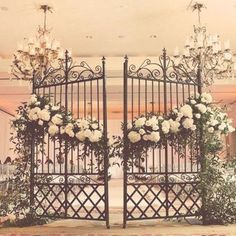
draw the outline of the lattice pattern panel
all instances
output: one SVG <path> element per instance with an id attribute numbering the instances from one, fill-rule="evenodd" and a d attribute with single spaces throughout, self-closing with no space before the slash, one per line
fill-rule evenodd
<path id="1" fill-rule="evenodd" d="M 161 218 L 166 216 L 166 208 L 165 203 L 166 205 L 165 185 L 161 183 L 157 184 L 128 184 L 127 193 L 127 214 L 126 216 L 128 220 L 140 218 L 139 219 L 157 218 Z"/>
<path id="2" fill-rule="evenodd" d="M 68 193 L 67 191 L 68 197 L 68 217 L 76 218 L 81 219 L 89 219 L 104 220 L 105 218 L 105 192 L 104 185 L 100 184 L 85 184 L 75 185 L 72 184 L 68 185 Z"/>
<path id="3" fill-rule="evenodd" d="M 41 184 L 35 184 L 34 194 L 35 210 L 36 214 L 42 216 L 49 216 L 58 218 L 63 217 L 65 217 L 65 189 L 63 184 L 47 184 L 49 185 Z"/>
<path id="4" fill-rule="evenodd" d="M 168 194 L 168 202 L 169 208 L 168 213 L 169 211 L 169 216 L 174 217 L 186 216 L 190 216 L 197 215 L 201 207 L 200 194 L 200 193 L 197 187 L 198 183 L 196 182 L 188 182 L 184 183 L 169 183 Z"/>

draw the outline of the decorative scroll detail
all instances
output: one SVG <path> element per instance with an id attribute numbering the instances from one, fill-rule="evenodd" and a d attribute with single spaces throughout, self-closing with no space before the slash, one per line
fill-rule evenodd
<path id="1" fill-rule="evenodd" d="M 33 80 L 34 86 L 34 88 L 37 88 L 45 86 L 61 85 L 67 83 L 72 83 L 86 80 L 101 79 L 103 78 L 104 74 L 102 67 L 102 66 L 98 65 L 93 69 L 89 66 L 87 62 L 83 61 L 79 63 L 75 62 L 74 61 L 72 57 L 66 56 L 66 58 L 61 60 L 59 60 L 58 67 L 55 67 L 51 66 L 42 74 L 41 75 L 40 71 L 35 71 Z M 106 58 L 101 59 L 104 61 L 105 59 Z"/>
<path id="2" fill-rule="evenodd" d="M 164 50 L 164 54 L 160 56 L 159 57 L 158 63 L 154 62 L 149 59 L 144 60 L 144 61 L 137 69 L 136 65 L 132 64 L 128 67 L 127 75 L 130 77 L 142 79 L 150 79 L 163 81 L 165 76 L 165 78 L 167 82 L 176 82 L 190 84 L 197 84 L 196 78 L 196 74 L 192 73 L 193 72 L 190 73 L 189 71 L 183 64 L 175 65 L 174 61 L 168 56 L 166 54 Z"/>

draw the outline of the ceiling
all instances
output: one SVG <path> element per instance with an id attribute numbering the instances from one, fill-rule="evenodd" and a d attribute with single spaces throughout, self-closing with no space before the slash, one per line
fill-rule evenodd
<path id="1" fill-rule="evenodd" d="M 29 37 L 36 32 L 38 24 L 42 24 L 43 16 L 41 12 L 37 9 L 40 4 L 48 4 L 54 6 L 54 13 L 48 16 L 48 26 L 53 28 L 52 35 L 59 40 L 64 48 L 72 49 L 73 54 L 79 56 L 123 56 L 127 54 L 131 56 L 157 56 L 165 46 L 171 55 L 176 46 L 182 47 L 186 39 L 193 31 L 193 24 L 197 24 L 197 14 L 187 7 L 191 2 L 191 0 L 128 0 L 88 0 L 84 1 L 72 0 L 0 0 L 0 56 L 4 58 L 10 58 L 16 48 L 17 43 L 25 37 Z M 233 29 L 236 22 L 236 0 L 206 0 L 201 2 L 206 4 L 207 8 L 203 10 L 202 17 L 202 22 L 206 24 L 209 32 L 214 33 L 220 33 L 222 40 L 230 39 L 232 50 L 236 51 L 236 31 Z"/>

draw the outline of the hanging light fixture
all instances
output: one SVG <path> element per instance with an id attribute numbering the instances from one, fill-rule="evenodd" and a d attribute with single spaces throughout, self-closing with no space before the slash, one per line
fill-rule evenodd
<path id="1" fill-rule="evenodd" d="M 206 27 L 201 25 L 201 12 L 203 8 L 207 8 L 203 4 L 199 3 L 195 3 L 192 7 L 192 11 L 197 11 L 198 15 L 198 26 L 194 26 L 194 35 L 187 39 L 185 45 L 184 49 L 181 55 L 178 48 L 175 49 L 174 54 L 174 62 L 178 65 L 182 64 L 191 76 L 196 76 L 197 72 L 197 68 L 200 64 L 202 82 L 207 86 L 211 85 L 215 79 L 227 79 L 233 77 L 233 55 L 230 49 L 230 42 L 226 41 L 223 48 L 220 40 L 219 35 L 208 35 L 207 32 Z"/>
<path id="2" fill-rule="evenodd" d="M 35 37 L 25 38 L 23 42 L 18 43 L 18 48 L 14 55 L 14 58 L 12 63 L 11 70 L 12 74 L 18 79 L 28 80 L 32 80 L 33 71 L 39 71 L 43 79 L 44 75 L 45 76 L 49 68 L 54 66 L 53 64 L 57 63 L 59 59 L 64 59 L 64 51 L 60 47 L 60 43 L 56 40 L 51 38 L 50 35 L 51 30 L 47 28 L 47 13 L 50 12 L 52 13 L 52 7 L 47 5 L 40 5 L 39 9 L 44 12 L 44 23 L 42 27 L 40 25 L 37 33 Z"/>

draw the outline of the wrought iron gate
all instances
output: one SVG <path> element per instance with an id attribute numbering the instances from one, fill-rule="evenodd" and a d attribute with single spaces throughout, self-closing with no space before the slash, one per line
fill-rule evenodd
<path id="1" fill-rule="evenodd" d="M 126 227 L 127 221 L 146 219 L 169 218 L 195 216 L 198 212 L 201 206 L 199 193 L 197 188 L 198 182 L 196 177 L 200 170 L 200 162 L 195 162 L 192 152 L 186 148 L 185 156 L 181 157 L 176 153 L 171 146 L 166 143 L 165 147 L 161 149 L 156 148 L 147 152 L 145 160 L 139 160 L 142 164 L 142 168 L 132 161 L 132 157 L 127 157 L 127 123 L 142 114 L 146 114 L 150 112 L 165 114 L 170 110 L 182 103 L 192 95 L 202 90 L 198 79 L 196 75 L 191 77 L 186 71 L 183 66 L 176 67 L 166 53 L 164 48 L 163 53 L 159 58 L 159 62 L 153 62 L 147 58 L 139 68 L 134 65 L 128 65 L 128 57 L 125 58 L 124 67 L 124 167 L 124 205 L 123 226 Z"/>
<path id="2" fill-rule="evenodd" d="M 32 144 L 31 185 L 31 202 L 34 207 L 35 212 L 40 216 L 58 218 L 67 218 L 106 221 L 106 226 L 109 227 L 108 194 L 108 164 L 107 151 L 105 151 L 105 155 L 95 158 L 95 154 L 91 152 L 83 160 L 79 158 L 80 154 L 80 145 L 74 150 L 67 150 L 67 144 L 60 141 L 52 141 L 46 135 L 42 144 L 44 151 L 41 150 L 39 145 Z M 42 76 L 40 72 L 35 73 L 33 80 L 33 93 L 40 95 L 49 95 L 52 103 L 65 107 L 65 111 L 71 111 L 75 118 L 87 118 L 88 116 L 96 118 L 103 127 L 104 136 L 107 138 L 107 115 L 106 92 L 105 58 L 102 59 L 102 66 L 96 66 L 93 71 L 85 61 L 78 64 L 74 62 L 66 51 L 64 60 L 60 60 L 59 66 L 49 68 Z M 65 151 L 61 152 L 64 145 Z"/>

